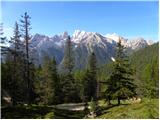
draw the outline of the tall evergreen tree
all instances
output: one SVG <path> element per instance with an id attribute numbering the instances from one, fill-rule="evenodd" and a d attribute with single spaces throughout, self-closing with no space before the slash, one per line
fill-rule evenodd
<path id="1" fill-rule="evenodd" d="M 64 102 L 74 102 L 78 101 L 79 98 L 78 97 L 75 81 L 74 76 L 73 78 L 73 73 L 72 73 L 74 66 L 74 55 L 72 43 L 69 35 L 66 41 L 64 55 L 63 62 L 63 66 L 66 72 L 66 74 L 64 74 L 61 80 L 62 88 L 63 96 L 64 98 Z"/>
<path id="2" fill-rule="evenodd" d="M 26 60 L 25 71 L 26 75 L 25 76 L 27 84 L 27 103 L 30 104 L 31 102 L 31 94 L 32 96 L 31 90 L 32 92 L 31 88 L 32 90 L 31 86 L 32 86 L 30 75 L 30 66 L 31 62 L 30 59 L 29 42 L 31 38 L 29 32 L 30 28 L 31 30 L 30 24 L 30 20 L 31 18 L 27 13 L 26 11 L 23 17 L 23 15 L 21 16 L 22 18 L 20 21 L 22 25 L 21 24 L 22 30 L 21 28 L 22 32 L 22 35 L 24 39 L 25 45 L 25 50 Z"/>
<path id="3" fill-rule="evenodd" d="M 24 94 L 22 95 L 23 91 L 24 90 L 20 88 L 24 85 L 21 85 L 21 84 L 23 80 L 23 58 L 22 44 L 20 40 L 20 35 L 19 28 L 17 22 L 15 24 L 14 34 L 10 41 L 9 40 L 10 45 L 11 46 L 6 49 L 8 49 L 7 53 L 5 57 L 5 64 L 2 65 L 5 65 L 5 69 L 1 70 L 4 71 L 8 69 L 9 72 L 8 72 L 4 75 L 8 76 L 8 78 L 6 78 L 8 82 L 8 87 L 9 89 L 7 90 L 9 93 L 11 97 L 12 103 L 14 105 L 16 105 L 16 103 L 21 101 L 22 103 L 22 97 Z M 5 79 L 2 74 L 3 81 L 2 79 L 3 83 Z M 5 75 L 7 74 L 9 74 L 10 75 Z M 5 85 L 4 83 L 3 85 Z"/>
<path id="4" fill-rule="evenodd" d="M 55 58 L 51 59 L 47 56 L 45 56 L 44 61 L 42 68 L 38 68 L 38 72 L 37 76 L 39 76 L 36 82 L 36 88 L 37 94 L 38 94 L 40 99 L 39 101 L 40 103 L 48 105 L 57 104 L 61 102 L 60 98 L 61 92 L 60 80 L 57 72 L 57 67 L 56 63 Z"/>
<path id="5" fill-rule="evenodd" d="M 96 56 L 93 51 L 89 57 L 88 64 L 88 68 L 86 69 L 88 69 L 90 74 L 89 79 L 90 77 L 90 84 L 89 82 L 90 86 L 90 97 L 94 98 L 92 99 L 95 100 L 97 99 L 97 92 L 98 94 L 97 85 L 98 82 L 96 77 L 97 75 L 97 63 Z"/>
<path id="6" fill-rule="evenodd" d="M 82 88 L 82 98 L 83 102 L 87 102 L 91 100 L 91 96 L 92 97 L 90 92 L 91 90 L 90 91 L 91 87 L 90 85 L 91 79 L 90 80 L 91 76 L 91 75 L 88 69 L 87 69 L 84 74 L 82 78 L 81 88 L 82 86 L 81 90 Z"/>
<path id="7" fill-rule="evenodd" d="M 118 101 L 118 105 L 120 104 L 120 100 L 123 99 L 127 99 L 125 98 L 131 97 L 137 94 L 135 92 L 136 85 L 135 87 L 134 81 L 132 77 L 133 71 L 130 66 L 128 58 L 125 53 L 125 49 L 124 46 L 121 45 L 121 40 L 117 43 L 116 56 L 115 61 L 113 66 L 114 68 L 112 73 L 108 81 L 108 86 L 106 92 L 108 99 L 114 98 L 112 99 L 115 99 L 115 97 Z"/>
<path id="8" fill-rule="evenodd" d="M 79 102 L 79 98 L 80 99 L 78 95 L 79 95 L 78 92 L 77 88 L 76 87 L 75 80 L 72 74 L 65 74 L 65 76 L 64 74 L 62 78 L 61 76 L 61 84 L 62 88 L 60 89 L 62 89 L 63 101 L 67 103 L 72 102 Z"/>
<path id="9" fill-rule="evenodd" d="M 94 102 L 94 108 L 96 109 L 92 109 L 91 113 L 92 111 L 96 116 L 96 114 L 98 107 L 97 99 L 98 97 L 98 91 L 97 87 L 98 89 L 97 85 L 98 87 L 97 82 L 98 84 L 97 77 L 97 64 L 96 57 L 94 53 L 95 52 L 92 52 L 89 57 L 87 67 L 87 69 L 82 79 L 82 90 L 83 96 L 82 94 L 82 99 L 85 104 L 85 111 L 87 115 L 87 105 L 88 107 L 87 101 L 93 100 L 92 101 L 93 104 Z"/>
<path id="10" fill-rule="evenodd" d="M 12 95 L 12 101 L 14 106 L 16 103 L 16 89 L 18 86 L 16 84 L 18 79 L 17 76 L 18 78 L 17 72 L 18 74 L 18 56 L 20 56 L 19 47 L 20 49 L 20 37 L 19 28 L 17 23 L 16 21 L 15 26 L 14 35 L 10 42 L 13 48 L 10 49 L 10 51 L 13 57 L 12 66 L 12 80 L 11 78 L 12 82 L 12 83 L 11 87 L 12 85 L 11 93 L 12 91 L 11 97 Z"/>
<path id="11" fill-rule="evenodd" d="M 1 51 L 0 49 L 1 55 L 1 62 L 5 61 L 3 60 L 4 56 L 7 52 L 8 51 L 8 47 L 5 45 L 8 43 L 8 39 L 4 36 L 3 23 L 0 23 L 0 43 Z"/>
<path id="12" fill-rule="evenodd" d="M 56 104 L 61 103 L 61 98 L 60 100 L 61 96 L 61 87 L 60 80 L 59 76 L 57 72 L 57 64 L 55 58 L 52 58 L 51 63 L 49 70 L 50 70 L 51 76 L 53 83 L 53 87 L 52 85 L 53 91 L 53 104 Z"/>
<path id="13" fill-rule="evenodd" d="M 67 72 L 71 73 L 74 67 L 74 57 L 73 53 L 74 55 L 73 50 L 72 43 L 69 35 L 68 38 L 66 41 L 64 55 L 63 61 L 64 67 L 67 71 Z"/>

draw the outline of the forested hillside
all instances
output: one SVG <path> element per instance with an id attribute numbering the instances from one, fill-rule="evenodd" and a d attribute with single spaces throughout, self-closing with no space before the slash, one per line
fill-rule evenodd
<path id="1" fill-rule="evenodd" d="M 138 87 L 137 86 L 137 91 L 138 95 L 143 96 L 157 97 L 158 99 L 159 83 L 158 85 L 159 75 L 159 50 L 159 43 L 156 43 L 152 45 L 139 50 L 135 52 L 129 56 L 130 62 L 131 65 L 134 72 L 133 77 L 134 75 L 135 82 Z M 99 70 L 99 74 L 98 79 L 101 81 L 107 81 L 107 80 L 111 74 L 113 69 L 113 62 L 109 62 L 111 63 L 105 65 L 101 68 Z M 106 90 L 102 88 L 104 85 L 103 84 L 101 89 L 103 93 Z"/>
<path id="2" fill-rule="evenodd" d="M 159 77 L 159 43 L 155 43 L 157 44 L 154 44 L 138 51 L 134 53 L 130 56 L 131 60 L 131 64 L 133 67 L 135 71 L 134 77 L 137 83 L 139 89 L 137 90 L 140 95 L 148 96 L 153 97 L 157 97 L 158 99 L 159 83 L 158 85 Z"/>

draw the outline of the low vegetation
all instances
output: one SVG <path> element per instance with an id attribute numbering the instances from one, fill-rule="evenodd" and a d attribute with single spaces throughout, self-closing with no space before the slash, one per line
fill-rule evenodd
<path id="1" fill-rule="evenodd" d="M 31 105 L 29 106 L 22 106 L 12 107 L 2 108 L 2 118 L 9 119 L 38 119 L 62 119 L 66 118 L 65 119 L 69 118 L 76 119 L 83 118 L 84 114 L 84 112 L 82 111 L 73 111 L 57 109 L 53 108 L 54 107 L 44 106 Z"/>
<path id="2" fill-rule="evenodd" d="M 101 107 L 102 109 L 101 114 L 96 118 L 114 119 L 118 119 L 116 118 L 121 119 L 154 119 L 154 118 L 158 119 L 159 115 L 159 100 L 157 99 L 150 99 L 152 100 L 146 99 L 142 99 L 142 102 L 140 103 L 136 103 L 130 104 L 127 102 L 123 101 L 121 105 L 119 106 L 118 106 L 115 104 L 107 107 L 104 102 L 101 103 Z"/>
<path id="3" fill-rule="evenodd" d="M 141 103 L 132 103 L 132 104 L 128 101 L 123 101 L 121 102 L 122 104 L 118 106 L 116 101 L 113 100 L 111 101 L 112 105 L 107 105 L 107 102 L 104 100 L 100 100 L 99 103 L 99 113 L 97 117 L 95 118 L 101 119 L 99 118 L 112 119 L 118 119 L 116 118 L 123 119 L 154 119 L 154 118 L 158 119 L 159 115 L 158 110 L 159 112 L 159 100 L 157 99 L 149 99 L 145 98 L 143 99 L 142 99 Z M 65 119 L 69 118 L 76 119 L 81 119 L 85 117 L 85 115 L 84 111 L 80 110 L 81 111 L 74 111 L 58 109 L 53 108 L 53 105 L 52 107 L 46 106 L 41 106 L 33 105 L 31 106 L 22 106 L 12 107 L 2 108 L 2 118 L 14 118 L 16 119 L 21 118 L 22 119 L 29 118 L 27 119 L 31 118 L 38 119 L 36 118 L 43 119 Z"/>

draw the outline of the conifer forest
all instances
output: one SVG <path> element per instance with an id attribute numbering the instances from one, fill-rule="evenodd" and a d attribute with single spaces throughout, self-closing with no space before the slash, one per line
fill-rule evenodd
<path id="1" fill-rule="evenodd" d="M 32 25 L 32 17 L 26 12 L 19 16 L 17 16 L 17 20 L 13 25 L 13 33 L 12 37 L 8 38 L 5 36 L 5 32 L 3 28 L 3 23 L 0 24 L 1 53 L 1 118 L 6 119 L 65 119 L 88 119 L 92 118 L 97 119 L 155 119 L 159 119 L 159 42 L 148 45 L 134 51 L 128 48 L 124 45 L 124 41 L 122 37 L 118 37 L 118 41 L 109 46 L 111 43 L 108 42 L 107 50 L 107 55 L 104 59 L 105 54 L 95 45 L 96 41 L 100 41 L 99 36 L 104 39 L 101 35 L 95 33 L 92 38 L 86 40 L 84 36 L 84 41 L 90 40 L 87 44 L 89 48 L 81 47 L 82 42 L 76 44 L 73 40 L 72 35 L 66 35 L 63 41 L 64 43 L 62 47 L 63 54 L 59 55 L 61 50 L 57 48 L 52 49 L 46 48 L 49 52 L 36 48 L 36 40 L 31 31 L 35 29 Z M 41 58 L 37 56 L 41 54 Z"/>

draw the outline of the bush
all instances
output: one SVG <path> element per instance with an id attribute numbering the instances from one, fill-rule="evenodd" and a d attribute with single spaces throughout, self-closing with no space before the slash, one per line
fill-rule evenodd
<path id="1" fill-rule="evenodd" d="M 44 118 L 45 119 L 54 119 L 54 112 L 50 112 L 46 114 Z"/>
<path id="2" fill-rule="evenodd" d="M 95 112 L 96 110 L 97 104 L 96 106 L 96 101 L 92 100 L 94 99 L 92 97 L 90 104 L 90 112 Z"/>

